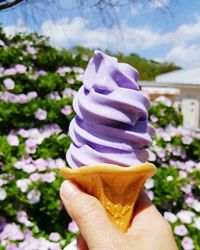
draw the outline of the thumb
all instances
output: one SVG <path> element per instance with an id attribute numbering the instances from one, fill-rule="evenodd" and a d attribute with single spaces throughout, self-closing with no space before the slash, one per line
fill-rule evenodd
<path id="1" fill-rule="evenodd" d="M 89 249 L 93 249 L 95 247 L 104 248 L 109 245 L 110 245 L 108 241 L 116 237 L 117 231 L 109 220 L 104 209 L 101 204 L 96 198 L 85 193 L 80 190 L 77 185 L 70 181 L 64 181 L 61 186 L 60 191 L 60 195 L 63 203 L 67 211 L 72 218 L 77 224 L 80 230 L 83 237 L 87 243 Z M 106 231 L 106 237 L 104 236 Z"/>

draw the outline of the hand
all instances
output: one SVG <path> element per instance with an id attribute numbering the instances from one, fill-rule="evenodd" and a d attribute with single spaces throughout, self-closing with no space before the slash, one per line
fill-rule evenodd
<path id="1" fill-rule="evenodd" d="M 64 181 L 60 190 L 60 195 L 63 203 L 68 213 L 77 224 L 80 230 L 81 235 L 77 239 L 78 250 L 154 250 L 178 250 L 177 246 L 175 242 L 171 228 L 167 221 L 162 216 L 148 198 L 144 191 L 141 194 L 136 205 L 132 223 L 127 233 L 122 233 L 112 224 L 107 216 L 105 211 L 100 202 L 96 198 L 85 193 L 74 183 L 70 181 Z"/>

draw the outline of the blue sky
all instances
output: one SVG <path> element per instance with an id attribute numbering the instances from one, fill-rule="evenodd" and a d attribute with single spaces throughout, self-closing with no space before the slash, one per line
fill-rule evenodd
<path id="1" fill-rule="evenodd" d="M 49 4 L 45 10 L 43 5 L 39 4 L 31 6 L 29 5 L 22 5 L 10 11 L 5 11 L 0 13 L 0 21 L 8 34 L 12 34 L 18 31 L 36 31 L 42 34 L 49 36 L 51 43 L 59 47 L 64 47 L 68 48 L 78 44 L 92 48 L 97 48 L 108 49 L 114 52 L 122 52 L 126 54 L 132 53 L 136 53 L 146 58 L 161 61 L 167 61 L 172 62 L 185 68 L 200 67 L 200 0 L 163 0 L 137 1 L 137 5 L 118 8 L 116 10 L 121 28 L 114 26 L 106 26 L 98 21 L 102 18 L 97 13 L 89 10 L 80 15 L 80 11 L 75 6 L 76 1 L 70 0 L 57 0 L 56 3 L 63 8 L 56 9 L 55 5 Z M 24 12 L 28 13 L 28 16 L 23 15 Z"/>

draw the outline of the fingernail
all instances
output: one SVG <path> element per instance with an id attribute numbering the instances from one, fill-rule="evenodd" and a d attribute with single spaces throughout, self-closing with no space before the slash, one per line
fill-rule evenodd
<path id="1" fill-rule="evenodd" d="M 61 195 L 64 199 L 69 200 L 73 198 L 76 194 L 78 194 L 79 191 L 77 187 L 71 182 L 66 180 L 66 182 L 65 180 L 61 186 L 61 192 L 60 190 Z"/>

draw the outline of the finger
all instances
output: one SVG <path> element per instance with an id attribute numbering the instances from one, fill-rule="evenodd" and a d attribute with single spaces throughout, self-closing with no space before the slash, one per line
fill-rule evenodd
<path id="1" fill-rule="evenodd" d="M 89 250 L 87 244 L 84 239 L 82 235 L 80 234 L 77 239 L 77 250 Z"/>
<path id="2" fill-rule="evenodd" d="M 142 230 L 147 230 L 147 229 L 151 230 L 152 229 L 148 226 L 157 223 L 163 222 L 163 218 L 162 216 L 157 209 L 153 204 L 147 195 L 143 190 L 140 195 L 136 204 L 134 213 L 132 223 L 128 231 L 130 233 L 137 231 L 137 230 L 141 231 Z"/>
<path id="3" fill-rule="evenodd" d="M 112 238 L 117 236 L 113 236 L 117 231 L 109 220 L 104 209 L 98 200 L 94 197 L 82 192 L 78 186 L 70 181 L 64 181 L 61 186 L 60 193 L 61 198 L 66 209 L 69 214 L 72 218 L 77 224 L 89 248 L 93 248 L 95 246 L 101 246 L 106 244 L 104 235 L 106 231 L 107 238 L 109 241 L 109 236 Z"/>

